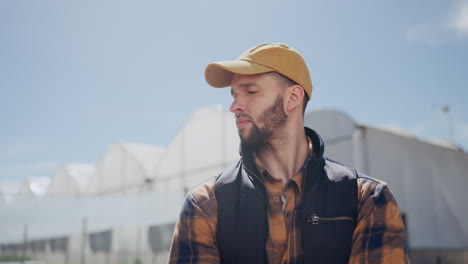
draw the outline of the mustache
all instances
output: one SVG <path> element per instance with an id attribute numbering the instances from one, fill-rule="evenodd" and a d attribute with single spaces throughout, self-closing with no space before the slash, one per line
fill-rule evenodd
<path id="1" fill-rule="evenodd" d="M 240 118 L 241 117 L 248 118 L 246 119 L 253 120 L 253 119 L 250 115 L 243 113 L 238 113 L 240 114 L 235 114 L 236 119 Z"/>

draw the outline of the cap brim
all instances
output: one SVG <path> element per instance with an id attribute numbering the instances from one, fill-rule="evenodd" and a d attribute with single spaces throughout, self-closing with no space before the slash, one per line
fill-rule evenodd
<path id="1" fill-rule="evenodd" d="M 205 70 L 205 78 L 208 84 L 213 87 L 217 88 L 221 88 L 230 86 L 233 74 L 239 74 L 250 75 L 264 73 L 274 71 L 273 69 L 262 65 L 243 60 L 234 60 L 232 61 L 227 61 L 212 63 L 207 66 Z"/>

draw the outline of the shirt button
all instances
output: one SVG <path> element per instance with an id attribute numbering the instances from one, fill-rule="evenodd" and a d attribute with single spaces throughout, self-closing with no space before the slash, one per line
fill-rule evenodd
<path id="1" fill-rule="evenodd" d="M 275 196 L 273 199 L 274 202 L 277 203 L 280 201 L 279 197 Z"/>
<path id="2" fill-rule="evenodd" d="M 277 247 L 277 251 L 281 251 L 280 252 L 284 250 L 284 245 L 282 244 Z"/>

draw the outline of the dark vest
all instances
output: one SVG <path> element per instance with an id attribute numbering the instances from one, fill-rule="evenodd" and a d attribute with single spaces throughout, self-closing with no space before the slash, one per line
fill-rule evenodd
<path id="1" fill-rule="evenodd" d="M 303 259 L 296 263 L 348 263 L 357 212 L 357 174 L 355 170 L 346 167 L 323 157 L 324 146 L 322 140 L 313 130 L 306 128 L 307 135 L 312 139 L 316 158 L 311 158 L 308 162 L 303 184 L 304 198 L 294 221 L 294 225 L 301 225 L 302 232 Z M 249 157 L 245 155 L 248 151 L 242 150 L 243 158 L 237 163 L 227 169 L 216 178 L 215 193 L 218 204 L 218 218 L 217 241 L 221 259 L 221 263 L 267 263 L 265 245 L 268 235 L 268 203 L 265 189 L 258 172 Z"/>

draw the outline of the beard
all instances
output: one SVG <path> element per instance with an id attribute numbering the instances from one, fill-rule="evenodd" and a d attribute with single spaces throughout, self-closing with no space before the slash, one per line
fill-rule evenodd
<path id="1" fill-rule="evenodd" d="M 258 119 L 258 122 L 264 126 L 260 128 L 252 119 L 252 126 L 249 133 L 243 136 L 240 130 L 239 135 L 243 146 L 253 150 L 257 150 L 262 148 L 268 145 L 273 135 L 275 130 L 284 127 L 288 116 L 284 110 L 284 105 L 283 100 L 281 95 L 278 96 L 274 104 L 267 109 L 262 113 Z"/>

